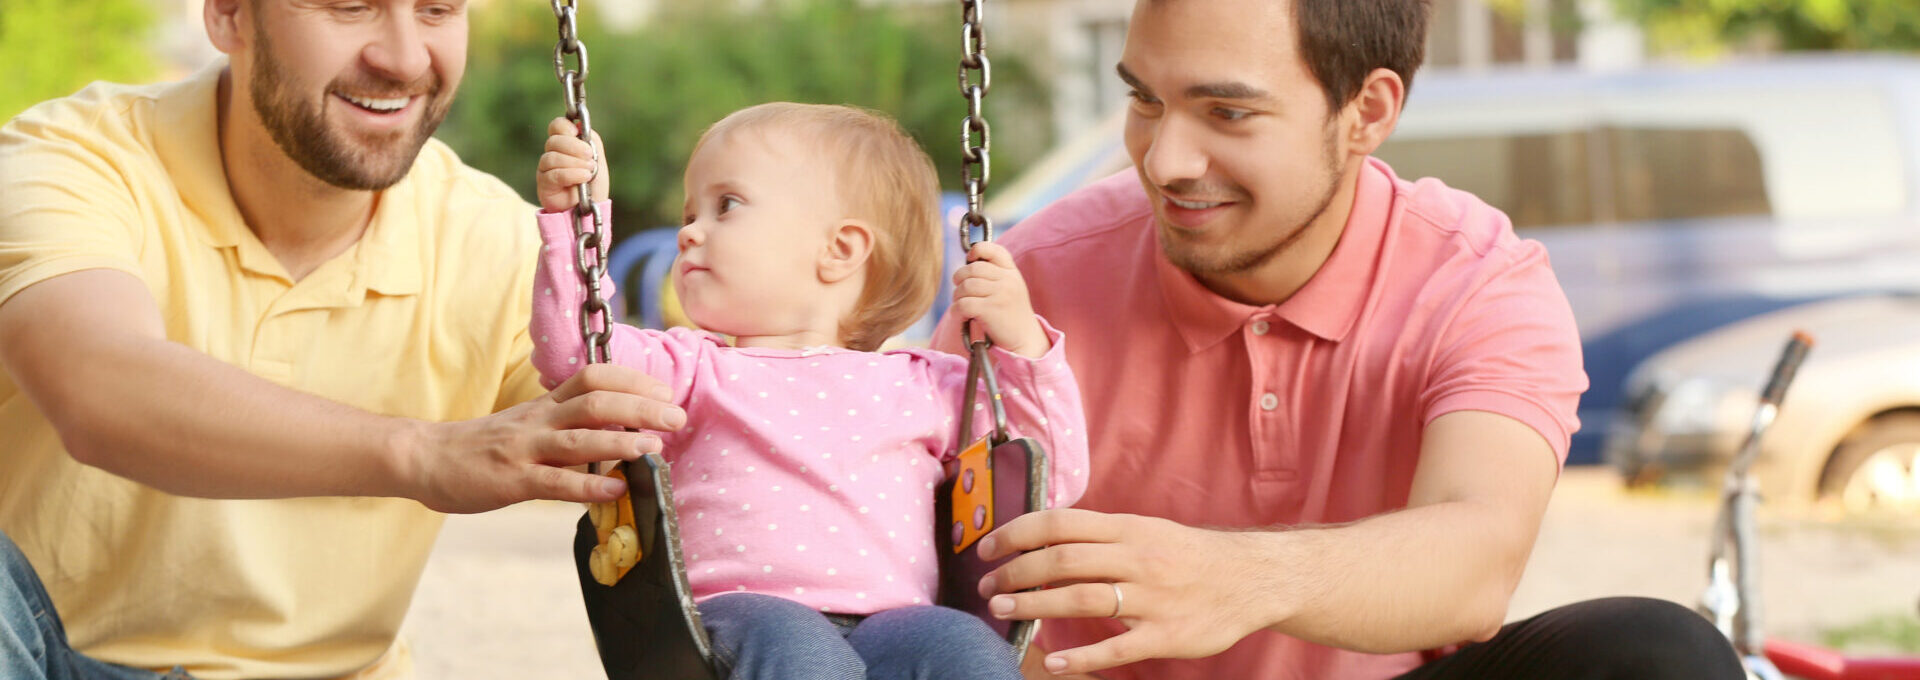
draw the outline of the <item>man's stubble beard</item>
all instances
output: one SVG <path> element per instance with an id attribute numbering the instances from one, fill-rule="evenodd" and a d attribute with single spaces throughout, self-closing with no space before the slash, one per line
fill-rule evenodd
<path id="1" fill-rule="evenodd" d="M 1237 252 L 1207 253 L 1181 243 L 1178 230 L 1167 224 L 1160 225 L 1162 233 L 1161 246 L 1164 256 L 1177 267 L 1197 276 L 1228 276 L 1246 273 L 1257 269 L 1290 248 L 1304 236 L 1309 226 L 1325 214 L 1338 190 L 1342 172 L 1337 162 L 1337 128 L 1330 119 L 1323 140 L 1322 150 L 1326 165 L 1325 180 L 1316 206 L 1305 218 L 1280 233 L 1279 237 L 1263 246 Z M 1240 194 L 1250 196 L 1248 192 L 1241 190 Z"/>
<path id="2" fill-rule="evenodd" d="M 448 113 L 453 92 L 444 90 L 437 76 L 430 72 L 420 82 L 408 83 L 371 78 L 351 88 L 342 88 L 339 79 L 331 83 L 317 105 L 302 101 L 298 95 L 288 91 L 283 68 L 263 28 L 255 26 L 256 49 L 250 86 L 251 104 L 279 149 L 314 177 L 336 188 L 374 192 L 388 188 L 406 176 L 419 152 Z M 325 115 L 326 100 L 337 90 L 360 93 L 421 94 L 426 107 L 417 125 L 355 140 L 346 139 L 349 133 L 329 128 Z"/>

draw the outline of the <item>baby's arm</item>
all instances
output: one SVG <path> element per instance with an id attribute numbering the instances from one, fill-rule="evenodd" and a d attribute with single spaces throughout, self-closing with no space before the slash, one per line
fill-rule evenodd
<path id="1" fill-rule="evenodd" d="M 587 293 L 576 264 L 573 211 L 578 202 L 578 186 L 590 180 L 597 209 L 602 217 L 601 234 L 612 236 L 610 203 L 606 202 L 607 173 L 596 135 L 593 147 L 578 139 L 575 124 L 562 117 L 550 122 L 549 135 L 536 174 L 537 193 L 544 209 L 537 217 L 543 245 L 537 264 L 530 331 L 534 343 L 533 360 L 545 387 L 552 389 L 587 364 L 587 354 L 579 323 Z M 664 338 L 630 326 L 612 323 L 613 312 L 609 310 L 608 360 L 635 366 L 670 384 L 675 369 L 671 362 L 676 353 L 646 351 L 661 344 Z M 604 299 L 611 300 L 615 291 L 611 278 L 603 273 L 599 286 Z"/>
<path id="2" fill-rule="evenodd" d="M 1034 320 L 1046 337 L 1048 348 L 1038 357 L 1028 358 L 996 346 L 990 351 L 1013 437 L 1026 436 L 1035 438 L 1047 453 L 1050 461 L 1049 507 L 1067 506 L 1077 502 L 1086 490 L 1089 470 L 1089 449 L 1083 404 L 1077 383 L 1065 359 L 1064 336 L 1035 315 Z M 992 430 L 994 419 L 982 385 L 982 394 L 976 396 L 971 439 L 983 436 Z"/>
<path id="3" fill-rule="evenodd" d="M 570 211 L 556 213 L 540 212 L 537 219 L 543 244 L 539 256 L 533 290 L 530 333 L 533 344 L 533 363 L 540 373 L 542 385 L 551 390 L 581 369 L 586 363 L 586 345 L 578 322 L 587 294 L 574 260 L 572 215 Z M 639 346 L 646 340 L 636 328 L 622 324 L 612 324 L 608 359 L 640 356 Z M 610 278 L 604 275 L 599 283 L 603 295 L 611 299 L 614 289 Z M 601 203 L 602 215 L 610 213 L 609 204 Z M 608 315 L 610 322 L 613 314 L 610 309 Z"/>

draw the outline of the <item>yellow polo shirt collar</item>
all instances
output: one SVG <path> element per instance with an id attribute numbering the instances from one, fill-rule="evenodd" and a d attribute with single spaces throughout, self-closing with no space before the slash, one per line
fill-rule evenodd
<path id="1" fill-rule="evenodd" d="M 155 100 L 155 118 L 164 133 L 155 135 L 154 151 L 175 182 L 183 202 L 201 217 L 206 228 L 197 235 L 212 248 L 235 248 L 240 266 L 251 273 L 292 283 L 290 274 L 246 225 L 228 189 L 217 126 L 218 87 L 228 62 L 222 57 L 190 79 L 161 93 Z M 366 233 L 348 253 L 316 270 L 303 284 L 312 281 L 314 290 L 328 293 L 305 301 L 301 308 L 357 306 L 367 291 L 393 296 L 418 294 L 422 285 L 420 231 L 412 227 L 420 216 L 407 214 L 405 206 L 415 205 L 415 183 L 411 175 L 381 193 Z M 334 285 L 333 277 L 350 276 L 347 285 Z"/>

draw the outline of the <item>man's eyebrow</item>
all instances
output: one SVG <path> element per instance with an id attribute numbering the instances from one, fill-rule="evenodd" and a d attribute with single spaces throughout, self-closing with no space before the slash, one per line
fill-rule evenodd
<path id="1" fill-rule="evenodd" d="M 1185 93 L 1188 98 L 1199 99 L 1225 99 L 1244 100 L 1261 99 L 1269 96 L 1268 92 L 1241 82 L 1231 81 L 1216 83 L 1205 83 L 1192 86 L 1186 89 Z M 1120 79 L 1131 87 L 1142 92 L 1152 92 L 1148 87 L 1123 64 L 1116 64 L 1116 71 Z"/>
<path id="2" fill-rule="evenodd" d="M 1247 100 L 1264 98 L 1268 96 L 1268 92 L 1240 82 L 1202 83 L 1189 87 L 1186 91 L 1187 97 L 1197 99 L 1209 98 L 1216 99 L 1230 99 Z"/>

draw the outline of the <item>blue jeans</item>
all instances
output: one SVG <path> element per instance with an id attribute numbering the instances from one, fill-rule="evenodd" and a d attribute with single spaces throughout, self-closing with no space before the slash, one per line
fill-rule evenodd
<path id="1" fill-rule="evenodd" d="M 978 618 L 958 610 L 934 606 L 910 606 L 880 612 L 867 617 L 831 616 L 785 598 L 747 593 L 720 595 L 700 604 L 698 608 L 722 666 L 731 669 L 732 680 L 867 680 L 958 680 L 1021 679 L 1011 645 Z"/>
<path id="2" fill-rule="evenodd" d="M 164 674 L 107 663 L 82 655 L 69 646 L 63 626 L 41 581 L 18 547 L 4 532 L 0 532 L 0 678 L 12 680 L 179 680 L 191 677 L 180 669 Z"/>

